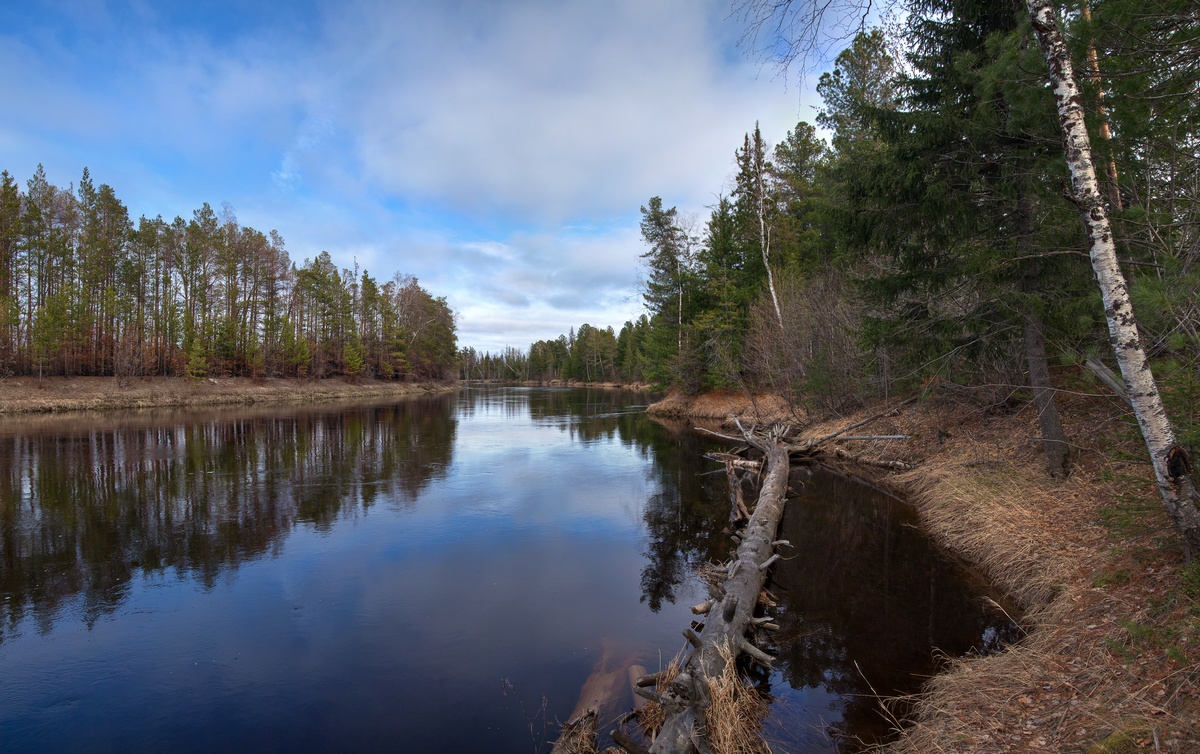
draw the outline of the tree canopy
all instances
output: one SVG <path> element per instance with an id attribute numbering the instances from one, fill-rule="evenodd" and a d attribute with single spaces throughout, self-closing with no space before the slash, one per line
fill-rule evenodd
<path id="1" fill-rule="evenodd" d="M 290 260 L 281 235 L 240 225 L 231 207 L 214 210 L 207 202 L 187 220 L 140 217 L 135 224 L 110 185 L 96 186 L 87 168 L 73 190 L 52 185 L 40 165 L 23 190 L 7 171 L 0 172 L 0 375 L 186 376 L 332 376 L 438 379 L 454 376 L 457 354 L 455 318 L 444 298 L 433 296 L 404 274 L 381 285 L 365 271 L 338 269 L 327 252 L 298 264 Z"/>

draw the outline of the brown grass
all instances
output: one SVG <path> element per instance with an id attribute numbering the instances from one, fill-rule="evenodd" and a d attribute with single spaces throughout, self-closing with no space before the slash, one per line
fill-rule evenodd
<path id="1" fill-rule="evenodd" d="M 713 752 L 725 754 L 770 754 L 771 749 L 761 736 L 762 725 L 769 710 L 769 700 L 744 682 L 728 652 L 722 651 L 726 661 L 725 670 L 721 676 L 710 683 L 711 704 L 706 713 L 706 735 Z"/>
<path id="2" fill-rule="evenodd" d="M 88 377 L 56 378 L 17 377 L 0 379 L 0 414 L 22 414 L 261 404 L 290 404 L 391 397 L 457 389 L 456 383 L 432 384 L 369 380 L 350 381 L 340 378 L 315 380 L 271 379 L 257 381 L 247 378 L 212 378 L 197 380 L 163 377 L 130 379 L 123 387 L 115 378 Z"/>
<path id="3" fill-rule="evenodd" d="M 986 406 L 966 393 L 936 393 L 854 432 L 865 435 L 907 435 L 910 439 L 845 442 L 842 447 L 869 460 L 906 460 L 916 468 L 899 475 L 832 459 L 831 463 L 892 489 L 915 505 L 925 530 L 948 551 L 971 563 L 1026 611 L 1022 619 L 1026 638 L 997 655 L 951 660 L 916 699 L 915 718 L 889 750 L 897 754 L 1023 752 L 1073 752 L 1084 754 L 1127 752 L 1200 752 L 1200 563 L 1184 564 L 1179 543 L 1161 505 L 1140 439 L 1120 404 L 1102 396 L 1060 393 L 1062 416 L 1079 455 L 1071 477 L 1062 481 L 1048 477 L 1037 418 L 1031 406 Z M 817 438 L 886 407 L 872 406 L 853 415 L 808 427 L 803 434 Z"/>
<path id="4" fill-rule="evenodd" d="M 779 423 L 795 424 L 802 421 L 802 415 L 794 410 L 785 399 L 772 395 L 748 396 L 741 393 L 725 392 L 713 392 L 691 397 L 675 393 L 649 406 L 646 411 L 649 415 L 666 418 L 705 420 L 724 424 L 732 415 L 738 417 L 745 423 L 764 425 Z"/>

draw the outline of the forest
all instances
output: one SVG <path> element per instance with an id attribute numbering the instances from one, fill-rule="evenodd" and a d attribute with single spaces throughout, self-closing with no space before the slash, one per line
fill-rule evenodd
<path id="1" fill-rule="evenodd" d="M 704 219 L 685 216 L 656 196 L 641 207 L 646 315 L 616 331 L 585 324 L 558 339 L 497 355 L 463 352 L 462 376 L 642 380 L 688 392 L 726 388 L 776 391 L 811 411 L 841 412 L 869 399 L 932 383 L 969 391 L 994 405 L 1037 398 L 1047 438 L 1055 435 L 1054 391 L 1068 381 L 1089 389 L 1113 358 L 1104 309 L 1089 260 L 1089 244 L 1066 162 L 1055 99 L 1026 4 L 1017 0 L 918 0 L 901 24 L 860 32 L 816 85 L 822 102 L 816 123 L 831 136 L 829 143 L 803 121 L 772 147 L 756 125 L 733 150 L 734 173 Z M 1200 7 L 1190 0 L 1100 0 L 1064 6 L 1064 32 L 1078 76 L 1103 194 L 1143 342 L 1181 443 L 1195 449 L 1200 399 L 1200 90 Z"/>
<path id="2" fill-rule="evenodd" d="M 140 217 L 136 225 L 111 186 L 95 185 L 86 167 L 77 185 L 63 190 L 49 182 L 40 165 L 23 190 L 7 170 L 0 174 L 0 375 L 112 376 L 122 380 L 137 376 L 358 377 L 431 380 L 453 377 L 457 350 L 455 319 L 444 298 L 431 296 L 412 276 L 398 275 L 382 284 L 363 270 L 339 270 L 326 252 L 299 265 L 289 259 L 282 236 L 239 224 L 230 206 L 216 213 L 207 202 L 187 220 Z"/>

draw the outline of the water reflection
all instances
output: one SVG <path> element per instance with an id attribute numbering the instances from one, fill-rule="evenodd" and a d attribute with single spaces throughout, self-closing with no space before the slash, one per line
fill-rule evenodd
<path id="1" fill-rule="evenodd" d="M 806 690 L 818 690 L 833 707 L 807 721 L 820 728 L 845 751 L 886 739 L 894 726 L 876 701 L 878 696 L 911 695 L 937 669 L 935 652 L 954 657 L 973 651 L 991 651 L 1017 638 L 1018 629 L 981 583 L 973 583 L 962 568 L 933 546 L 918 528 L 915 511 L 885 494 L 836 474 L 818 469 L 816 475 L 799 486 L 801 494 L 787 505 L 780 536 L 794 546 L 775 569 L 770 587 L 781 599 L 773 613 L 782 629 L 777 635 L 778 667 L 773 690 L 781 699 L 803 697 Z"/>
<path id="2" fill-rule="evenodd" d="M 658 479 L 658 492 L 647 501 L 644 517 L 648 533 L 646 563 L 642 573 L 643 600 L 656 613 L 665 603 L 675 603 L 681 586 L 692 576 L 692 567 L 698 564 L 727 560 L 732 541 L 722 531 L 722 523 L 728 512 L 725 474 L 713 474 L 712 464 L 704 464 L 698 461 L 714 444 L 686 426 L 659 422 L 664 429 L 656 455 L 661 461 L 652 468 Z"/>
<path id="3" fill-rule="evenodd" d="M 645 396 L 622 391 L 566 388 L 507 388 L 485 387 L 464 392 L 459 411 L 463 417 L 476 417 L 482 411 L 501 410 L 506 416 L 527 415 L 538 427 L 558 429 L 572 440 L 584 443 L 615 442 L 635 450 L 647 461 L 646 472 L 652 492 L 644 503 L 642 516 L 646 529 L 645 565 L 642 570 L 642 600 L 657 614 L 665 604 L 675 604 L 682 586 L 693 578 L 692 565 L 725 559 L 730 541 L 714 523 L 726 515 L 725 476 L 706 473 L 712 471 L 712 464 L 703 460 L 703 454 L 715 447 L 715 442 L 696 433 L 689 424 L 647 420 Z"/>
<path id="4" fill-rule="evenodd" d="M 107 418 L 6 420 L 0 430 L 0 721 L 0 749 L 19 751 L 394 750 L 540 752 L 589 686 L 611 687 L 610 711 L 632 704 L 621 671 L 634 663 L 654 670 L 682 645 L 681 631 L 704 592 L 692 566 L 728 559 L 726 475 L 701 457 L 713 444 L 687 427 L 655 424 L 644 415 L 645 396 L 614 391 L 492 387 L 386 405 L 135 414 Z M 777 695 L 807 718 L 773 732 L 788 751 L 820 751 L 828 745 L 804 739 L 806 726 L 869 738 L 875 718 L 857 668 L 879 692 L 914 689 L 913 678 L 930 670 L 931 646 L 958 653 L 996 624 L 947 562 L 934 556 L 891 501 L 848 505 L 834 483 L 790 506 L 783 535 L 798 546 L 778 572 L 781 671 L 769 679 Z"/>
<path id="5" fill-rule="evenodd" d="M 373 505 L 381 496 L 397 505 L 410 505 L 425 487 L 449 468 L 457 424 L 447 397 L 391 405 L 320 411 L 258 412 L 199 422 L 194 417 L 165 424 L 151 416 L 128 418 L 109 428 L 34 421 L 29 432 L 20 434 L 20 420 L 8 421 L 0 442 L 0 591 L 0 641 L 30 613 L 42 633 L 49 631 L 65 602 L 80 599 L 82 616 L 89 627 L 124 601 L 132 578 L 173 569 L 211 589 L 223 572 L 278 548 L 283 535 L 299 524 L 328 531 L 337 519 Z"/>

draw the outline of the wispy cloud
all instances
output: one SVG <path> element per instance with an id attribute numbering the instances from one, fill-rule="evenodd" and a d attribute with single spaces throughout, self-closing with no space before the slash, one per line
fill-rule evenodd
<path id="1" fill-rule="evenodd" d="M 54 180 L 65 185 L 87 165 L 138 213 L 188 216 L 202 201 L 233 203 L 243 223 L 282 231 L 297 261 L 326 249 L 345 267 L 357 262 L 384 280 L 397 270 L 413 274 L 458 310 L 462 343 L 488 349 L 554 336 L 581 322 L 617 326 L 640 310 L 638 210 L 653 194 L 700 217 L 727 181 L 742 134 L 760 120 L 769 139 L 779 139 L 800 115 L 798 95 L 732 48 L 740 31 L 729 24 L 724 0 L 615 0 L 603 3 L 565 3 L 547 0 L 420 2 L 314 0 L 292 4 L 277 15 L 264 5 L 219 2 L 187 14 L 160 3 L 130 2 L 65 3 L 66 9 L 0 9 L 0 68 L 22 74 L 0 78 L 0 100 L 8 105 L 0 133 L 0 165 L 23 177 L 44 161 Z"/>

